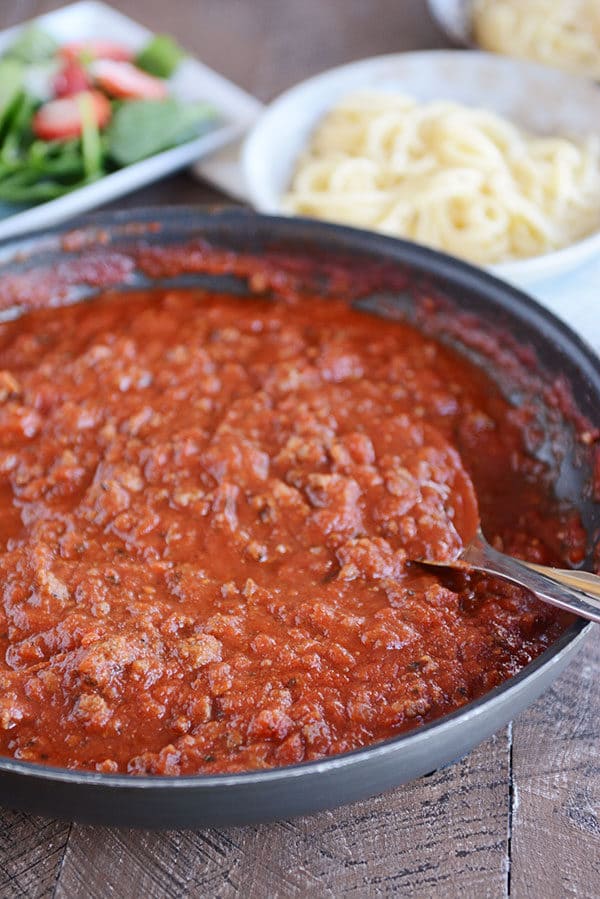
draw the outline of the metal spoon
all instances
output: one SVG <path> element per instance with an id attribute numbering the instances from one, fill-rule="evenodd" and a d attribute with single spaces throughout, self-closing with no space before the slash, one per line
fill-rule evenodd
<path id="1" fill-rule="evenodd" d="M 558 569 L 521 561 L 496 550 L 486 540 L 479 527 L 473 538 L 466 544 L 458 557 L 451 561 L 419 560 L 422 564 L 464 569 L 466 567 L 502 577 L 518 584 L 532 591 L 542 600 L 595 622 L 600 622 L 600 577 L 584 571 Z"/>

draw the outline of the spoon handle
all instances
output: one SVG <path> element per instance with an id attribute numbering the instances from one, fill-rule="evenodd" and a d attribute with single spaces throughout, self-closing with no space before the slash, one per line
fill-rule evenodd
<path id="1" fill-rule="evenodd" d="M 484 540 L 477 537 L 464 549 L 461 559 L 472 567 L 493 574 L 498 574 L 529 589 L 545 601 L 593 621 L 600 623 L 600 577 L 587 572 L 560 570 L 522 562 L 497 551 Z"/>
<path id="2" fill-rule="evenodd" d="M 527 562 L 521 562 L 528 567 L 552 579 L 557 581 L 570 588 L 586 594 L 590 597 L 600 600 L 600 577 L 592 573 L 585 571 L 566 569 L 559 569 Z"/>

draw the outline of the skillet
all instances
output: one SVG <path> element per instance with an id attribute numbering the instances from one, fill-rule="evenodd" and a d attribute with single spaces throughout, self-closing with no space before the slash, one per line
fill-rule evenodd
<path id="1" fill-rule="evenodd" d="M 322 222 L 261 216 L 242 209 L 164 208 L 100 214 L 74 229 L 47 232 L 0 246 L 0 305 L 6 318 L 26 302 L 33 285 L 42 286 L 61 302 L 88 300 L 107 285 L 125 290 L 156 286 L 203 286 L 225 292 L 248 292 L 244 280 L 226 275 L 212 275 L 185 261 L 205 241 L 224 250 L 270 258 L 277 264 L 316 285 L 323 294 L 334 291 L 331 261 L 352 287 L 353 301 L 368 313 L 405 318 L 477 361 L 516 404 L 535 394 L 538 400 L 560 385 L 561 411 L 546 449 L 557 456 L 556 492 L 579 509 L 591 543 L 587 565 L 591 565 L 600 527 L 600 504 L 593 501 L 591 489 L 593 447 L 580 446 L 574 435 L 584 418 L 592 429 L 600 427 L 600 360 L 572 331 L 527 296 L 481 270 L 444 255 L 406 242 Z M 594 626 L 578 620 L 544 653 L 509 680 L 455 712 L 406 734 L 345 754 L 287 767 L 239 774 L 172 778 L 103 774 L 54 768 L 0 757 L 0 803 L 32 812 L 96 823 L 157 828 L 192 827 L 273 820 L 313 812 L 370 796 L 449 764 L 500 728 L 545 691 L 578 651 Z M 185 247 L 177 265 L 149 266 L 142 261 L 154 252 Z"/>

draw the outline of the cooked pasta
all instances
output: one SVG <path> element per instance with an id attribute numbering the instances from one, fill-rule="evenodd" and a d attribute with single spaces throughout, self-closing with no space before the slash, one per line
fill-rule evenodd
<path id="1" fill-rule="evenodd" d="M 574 73 L 600 79 L 600 0 L 519 0 L 473 0 L 473 27 L 476 41 L 483 48 L 513 56 L 534 60 L 568 70 Z"/>
<path id="2" fill-rule="evenodd" d="M 495 113 L 447 102 L 420 103 L 406 96 L 382 92 L 362 92 L 348 97 L 331 110 L 319 124 L 297 166 L 282 208 L 287 212 L 349 224 L 408 238 L 484 265 L 542 254 L 572 243 L 600 227 L 600 147 L 595 137 L 579 142 L 560 137 L 533 137 Z"/>

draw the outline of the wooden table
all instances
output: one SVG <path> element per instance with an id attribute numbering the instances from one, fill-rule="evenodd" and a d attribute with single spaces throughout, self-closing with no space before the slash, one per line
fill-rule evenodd
<path id="1" fill-rule="evenodd" d="M 538 899 L 600 897 L 600 650 L 597 631 L 569 670 L 537 704 L 459 763 L 412 784 L 366 802 L 312 817 L 264 826 L 158 833 L 91 827 L 28 816 L 20 812 L 0 811 L 0 897 L 65 898 L 194 897 L 363 897 L 395 895 L 417 897 L 534 897 Z M 116 0 L 114 5 L 156 30 L 174 33 L 191 51 L 265 101 L 299 80 L 328 67 L 365 56 L 401 50 L 447 46 L 428 16 L 422 0 Z M 118 202 L 119 207 L 165 203 L 204 202 L 224 199 L 216 191 L 183 173 Z M 46 0 L 4 0 L 0 5 L 0 29 L 60 5 Z"/>

